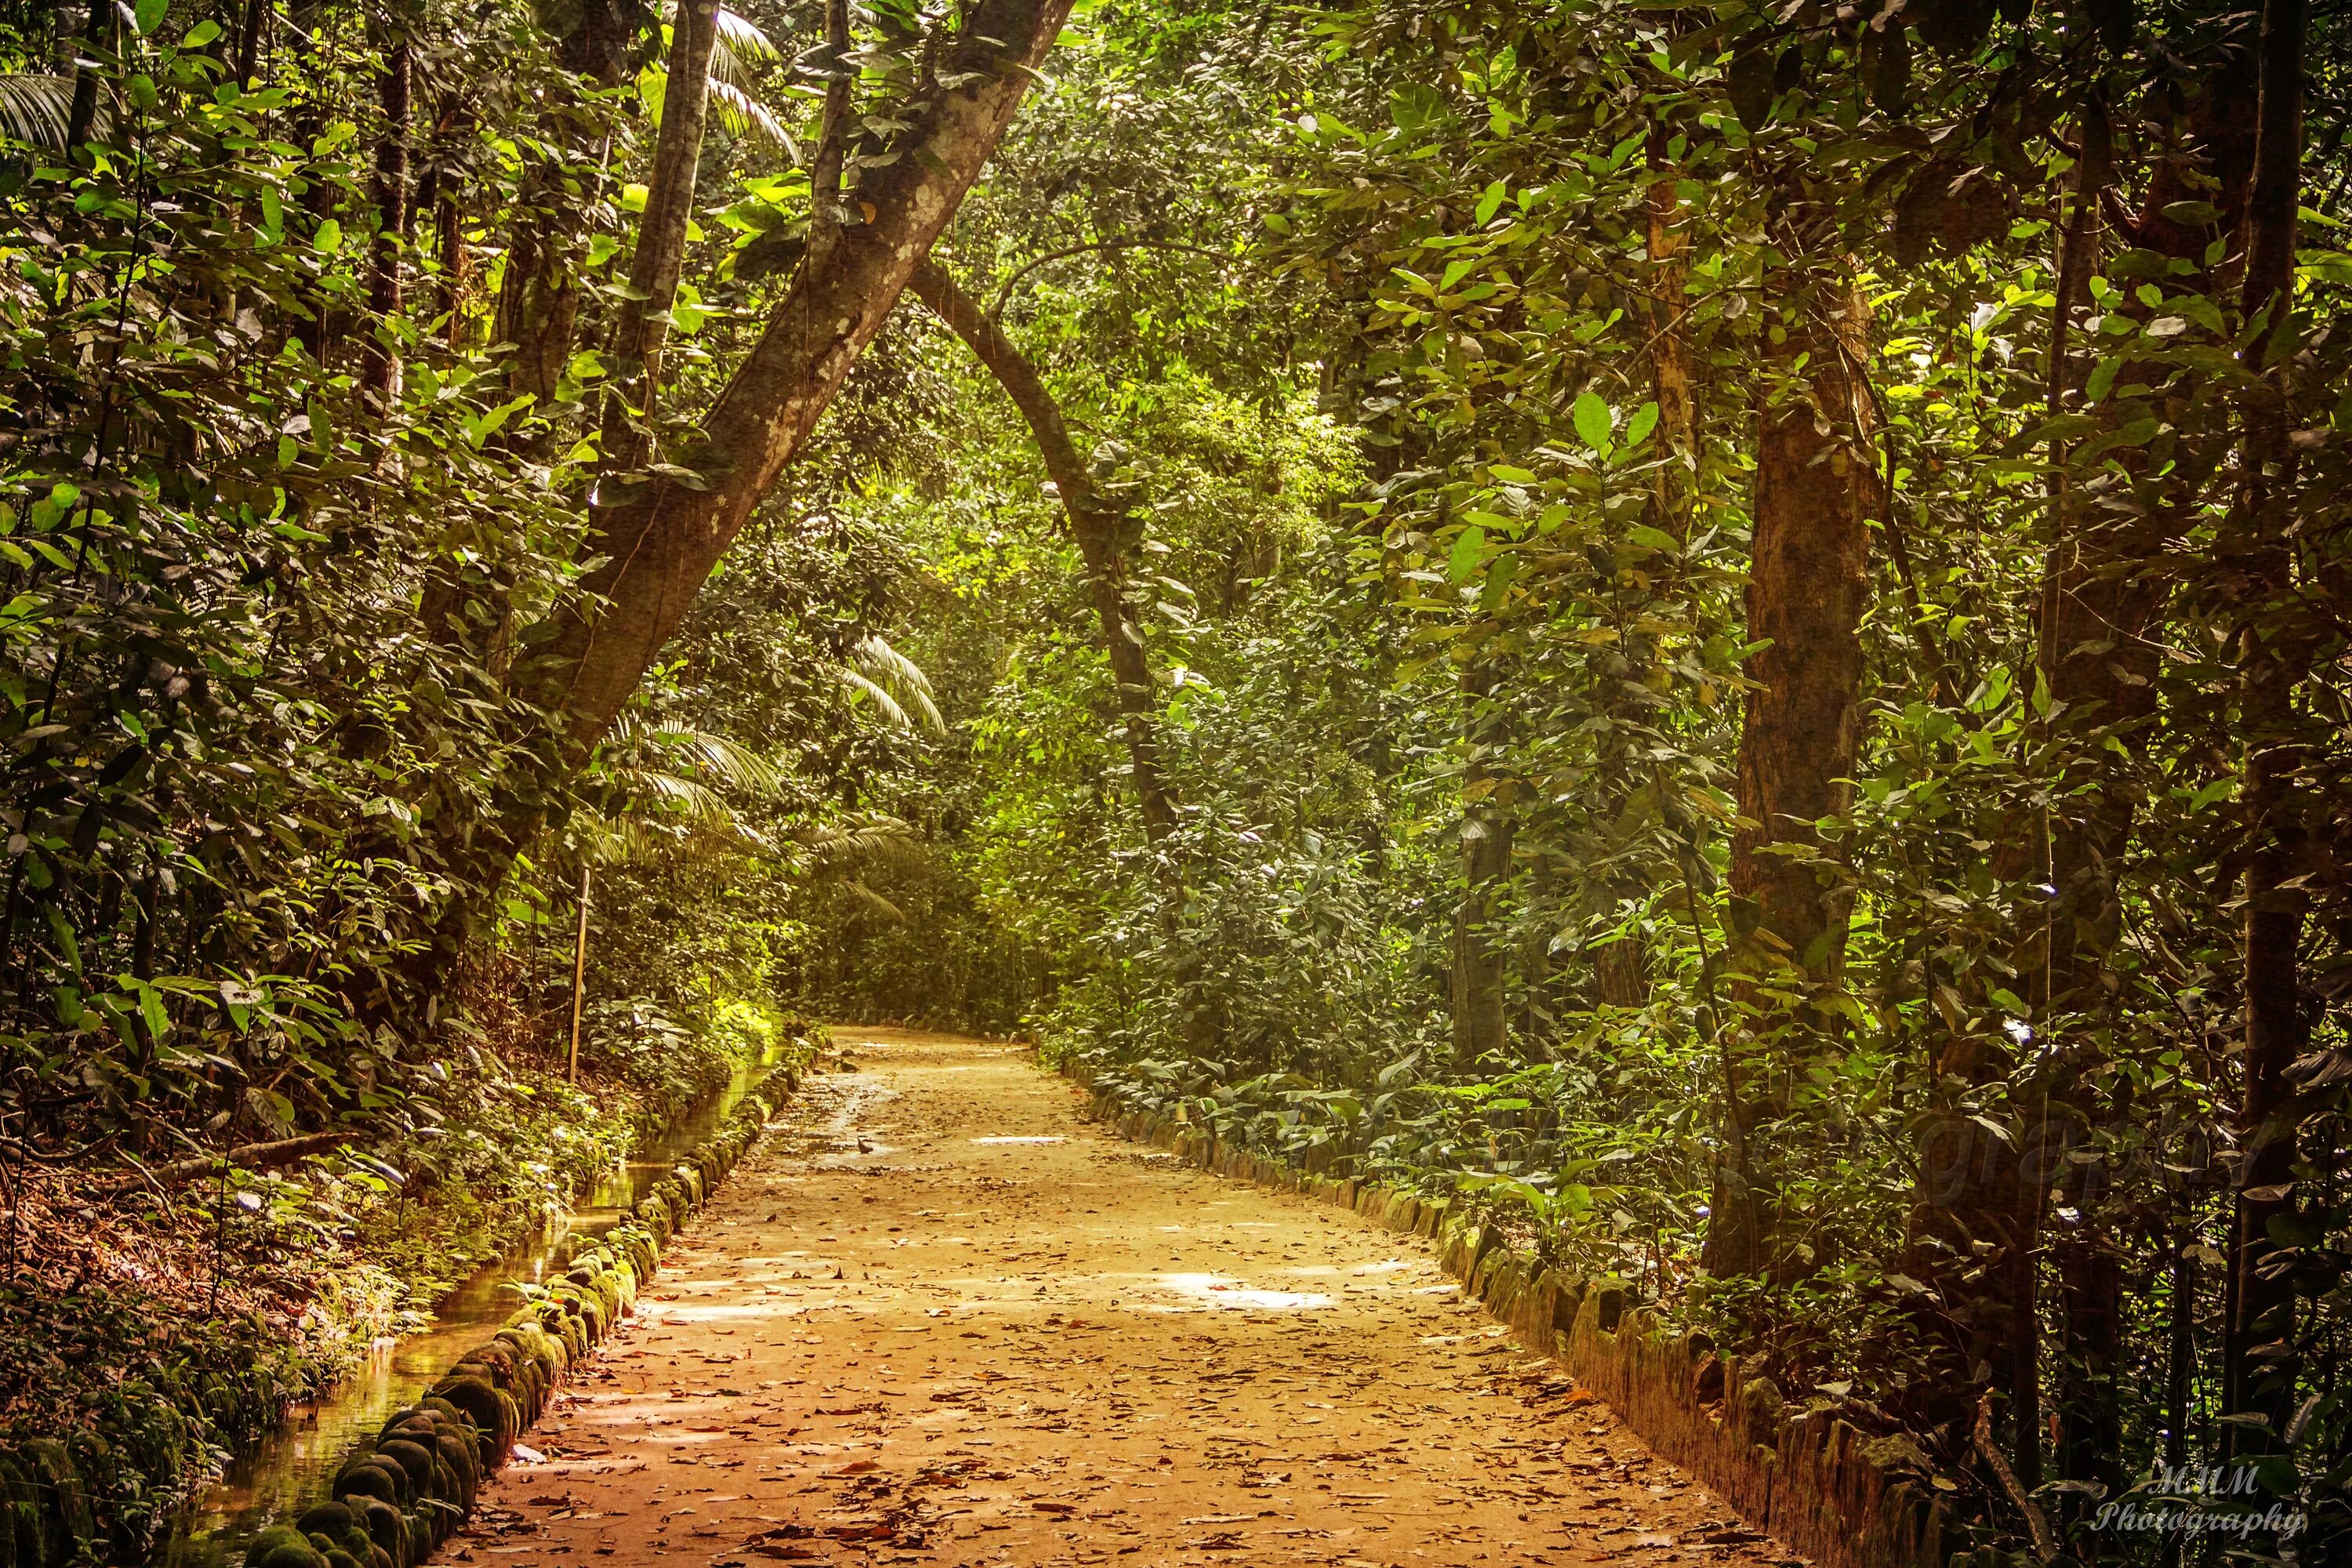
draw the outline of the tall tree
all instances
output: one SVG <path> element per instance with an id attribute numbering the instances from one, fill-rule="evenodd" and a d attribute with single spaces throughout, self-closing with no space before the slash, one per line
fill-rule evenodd
<path id="1" fill-rule="evenodd" d="M 605 730 L 690 605 L 712 567 L 809 435 L 856 358 L 876 333 L 1001 137 L 1067 16 L 1069 0 L 980 0 L 932 60 L 884 155 L 867 159 L 851 196 L 861 222 L 845 225 L 833 245 L 811 251 L 755 344 L 670 470 L 594 509 L 588 551 L 604 562 L 549 629 L 549 693 L 578 756 Z"/>
<path id="2" fill-rule="evenodd" d="M 2248 206 L 2242 311 L 2248 389 L 2231 533 L 2243 554 L 2246 584 L 2240 660 L 2247 751 L 2244 795 L 2249 849 L 2245 877 L 2242 1088 L 2237 1124 L 2241 1142 L 2230 1265 L 2232 1271 L 2224 1394 L 2231 1412 L 2266 1416 L 2266 1426 L 2238 1434 L 2258 1448 L 2277 1446 L 2295 1403 L 2293 1275 L 2273 1262 L 2273 1224 L 2290 1210 L 2296 1151 L 2296 1092 L 2287 1071 L 2309 1045 L 2310 1026 L 2301 984 L 2299 951 L 2309 897 L 2301 885 L 2307 835 L 2295 780 L 2303 763 L 2294 736 L 2296 691 L 2308 673 L 2294 622 L 2294 453 L 2291 438 L 2295 240 L 2303 178 L 2305 0 L 2264 0 L 2261 14 L 2257 129 Z"/>
<path id="3" fill-rule="evenodd" d="M 414 43 L 405 26 L 384 47 L 375 74 L 381 125 L 369 189 L 377 224 L 371 243 L 369 306 L 377 328 L 363 342 L 363 383 L 381 417 L 399 394 L 400 357 L 396 335 L 404 301 L 403 252 L 410 232 L 410 136 L 412 113 Z"/>
<path id="4" fill-rule="evenodd" d="M 1456 1068 L 1468 1068 L 1507 1049 L 1507 945 L 1495 929 L 1505 914 L 1504 897 L 1511 873 L 1514 830 L 1507 802 L 1496 796 L 1511 786 L 1496 763 L 1505 735 L 1505 713 L 1498 693 L 1502 683 L 1493 650 L 1481 650 L 1459 676 L 1465 762 L 1459 858 L 1463 889 L 1453 918 L 1449 980 L 1453 1049 Z"/>
<path id="5" fill-rule="evenodd" d="M 1747 626 L 1752 655 L 1736 765 L 1739 825 L 1732 839 L 1729 885 L 1748 1005 L 1749 1041 L 1732 1057 L 1728 1148 L 1752 1149 L 1755 1126 L 1778 1112 L 1792 1069 L 1780 1058 L 1805 1053 L 1807 1040 L 1829 1023 L 1806 1002 L 1810 988 L 1834 983 L 1843 963 L 1847 896 L 1822 867 L 1833 853 L 1816 825 L 1845 811 L 1855 761 L 1862 656 L 1859 629 L 1868 601 L 1868 520 L 1881 504 L 1872 437 L 1876 422 L 1865 380 L 1870 353 L 1867 307 L 1849 270 L 1817 259 L 1824 243 L 1789 216 L 1776 237 L 1782 256 L 1765 320 Z M 1747 1274 L 1780 1264 L 1769 1194 L 1758 1190 L 1754 1169 L 1722 1171 L 1709 1221 L 1704 1262 L 1716 1274 Z"/>

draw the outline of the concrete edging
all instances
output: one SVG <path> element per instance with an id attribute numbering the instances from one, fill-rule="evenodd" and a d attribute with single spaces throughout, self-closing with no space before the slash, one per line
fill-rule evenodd
<path id="1" fill-rule="evenodd" d="M 246 1568 L 416 1568 L 472 1516 L 479 1487 L 509 1458 L 518 1438 L 534 1424 L 573 1367 L 583 1363 L 634 1305 L 641 1284 L 656 1272 L 663 1250 L 752 1147 L 775 1110 L 799 1088 L 799 1070 L 786 1066 L 748 1092 L 723 1129 L 700 1144 L 605 1235 L 573 1253 L 571 1268 L 433 1383 L 416 1405 L 394 1414 L 373 1441 L 363 1441 L 342 1461 L 328 1499 L 308 1509 L 293 1522 L 263 1530 L 246 1554 Z"/>

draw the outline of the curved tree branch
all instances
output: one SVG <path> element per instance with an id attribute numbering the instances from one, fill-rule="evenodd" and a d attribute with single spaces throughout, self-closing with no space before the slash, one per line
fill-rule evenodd
<path id="1" fill-rule="evenodd" d="M 1063 413 L 1034 366 L 937 261 L 927 258 L 916 268 L 908 288 L 965 342 L 1018 407 L 1057 490 L 1086 565 L 1108 655 L 1112 665 L 1147 839 L 1157 847 L 1176 826 L 1175 810 L 1160 767 L 1154 728 L 1153 683 L 1140 626 L 1130 611 L 1127 596 L 1126 517 L 1100 496 L 1087 466 L 1071 439 Z"/>

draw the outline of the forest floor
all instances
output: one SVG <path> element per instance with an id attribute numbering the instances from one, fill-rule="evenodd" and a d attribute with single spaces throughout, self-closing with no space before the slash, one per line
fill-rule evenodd
<path id="1" fill-rule="evenodd" d="M 476 1563 L 758 1568 L 764 1563 L 1226 1564 L 1778 1564 L 1790 1555 L 1643 1446 L 1590 1395 L 1463 1300 L 1417 1238 L 1394 1236 L 1343 1211 L 1215 1178 L 1081 1120 L 1079 1093 L 1013 1047 L 909 1031 L 836 1028 L 856 1071 L 820 1072 L 684 1238 L 632 1318 L 528 1439 L 545 1459 L 510 1463 L 447 1556 Z"/>

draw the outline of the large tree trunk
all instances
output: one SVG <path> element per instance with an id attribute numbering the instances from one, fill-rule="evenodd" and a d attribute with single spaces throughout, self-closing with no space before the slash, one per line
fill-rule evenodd
<path id="1" fill-rule="evenodd" d="M 516 770 L 492 821 L 437 847 L 440 863 L 462 891 L 436 919 L 433 941 L 407 965 L 406 983 L 424 993 L 437 988 L 513 858 L 535 836 L 561 796 L 552 778 L 581 765 L 691 605 L 716 563 L 809 434 L 1000 140 L 1067 15 L 1070 0 L 980 0 L 940 65 L 939 78 L 959 85 L 933 89 L 892 145 L 898 154 L 856 193 L 873 215 L 803 266 L 757 343 L 704 421 L 702 438 L 674 459 L 694 478 L 665 473 L 630 489 L 618 505 L 594 508 L 585 552 L 604 561 L 585 583 L 586 592 L 523 639 L 547 651 L 517 675 L 558 718 L 537 765 Z"/>
<path id="2" fill-rule="evenodd" d="M 1057 491 L 1088 574 L 1090 590 L 1113 675 L 1147 841 L 1159 847 L 1173 831 L 1177 821 L 1172 797 L 1161 773 L 1156 735 L 1156 693 L 1140 626 L 1128 601 L 1128 552 L 1133 521 L 1101 499 L 1087 464 L 1069 436 L 1061 410 L 1033 365 L 941 266 L 927 258 L 910 278 L 908 289 L 963 341 L 1021 411 Z"/>
<path id="3" fill-rule="evenodd" d="M 2300 990 L 2298 950 L 2309 897 L 2296 883 L 2305 868 L 2306 834 L 2294 784 L 2303 763 L 2295 735 L 2294 691 L 2308 676 L 2308 657 L 2292 623 L 2294 490 L 2289 393 L 2294 345 L 2290 317 L 2302 158 L 2305 0 L 2264 0 L 2259 47 L 2258 131 L 2249 203 L 2242 318 L 2259 325 L 2246 342 L 2246 365 L 2260 380 L 2249 397 L 2231 534 L 2247 568 L 2240 679 L 2247 757 L 2244 805 L 2251 855 L 2245 877 L 2242 1087 L 2238 1119 L 2241 1155 L 2231 1258 L 2233 1307 L 2226 1345 L 2225 1395 L 2229 1412 L 2268 1415 L 2268 1429 L 2236 1428 L 2242 1447 L 2274 1450 L 2295 1401 L 2294 1292 L 2290 1277 L 2269 1267 L 2271 1220 L 2292 1210 L 2297 1097 L 2287 1069 L 2308 1045 L 2310 1027 Z"/>
<path id="4" fill-rule="evenodd" d="M 649 428 L 656 416 L 669 310 L 675 302 L 697 184 L 708 110 L 710 68 L 718 35 L 716 0 L 681 0 L 675 20 L 659 133 L 630 273 L 631 297 L 622 305 L 614 337 L 614 363 L 603 420 L 602 441 L 605 483 L 641 466 L 650 447 Z"/>
<path id="5" fill-rule="evenodd" d="M 1858 628 L 1868 600 L 1868 519 L 1880 502 L 1871 437 L 1876 423 L 1864 379 L 1870 353 L 1866 304 L 1846 276 L 1818 271 L 1811 277 L 1784 275 L 1768 318 L 1748 604 L 1748 640 L 1769 644 L 1750 658 L 1737 770 L 1738 824 L 1732 839 L 1729 888 L 1748 1037 L 1730 1057 L 1727 1145 L 1754 1148 L 1753 1129 L 1777 1112 L 1777 1058 L 1803 1049 L 1803 1038 L 1824 1025 L 1802 1005 L 1783 1008 L 1770 997 L 1835 981 L 1843 967 L 1847 898 L 1812 862 L 1831 853 L 1813 825 L 1844 811 L 1857 743 L 1857 704 L 1863 661 Z M 1780 1267 L 1771 1196 L 1746 1172 L 1720 1166 L 1702 1260 L 1712 1274 L 1746 1274 Z"/>
<path id="6" fill-rule="evenodd" d="M 695 600 L 709 572 L 810 433 L 859 354 L 877 331 L 1002 135 L 1066 16 L 1070 0 L 980 0 L 940 68 L 940 87 L 892 144 L 898 156 L 872 174 L 856 194 L 872 216 L 844 230 L 824 255 L 808 258 L 758 342 L 704 420 L 702 438 L 674 460 L 698 479 L 663 473 L 594 511 L 587 552 L 604 560 L 551 627 L 549 698 L 567 717 L 568 736 L 579 756 L 603 733 Z"/>

